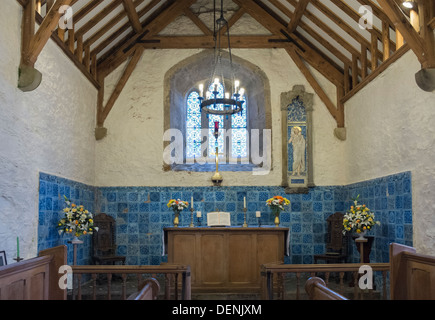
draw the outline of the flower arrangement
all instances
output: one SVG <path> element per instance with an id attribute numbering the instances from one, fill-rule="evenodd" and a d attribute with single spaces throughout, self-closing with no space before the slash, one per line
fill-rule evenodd
<path id="1" fill-rule="evenodd" d="M 354 205 L 350 207 L 350 210 L 344 215 L 343 220 L 343 226 L 344 228 L 343 233 L 350 232 L 348 231 L 353 231 L 359 234 L 364 233 L 367 231 L 371 230 L 374 225 L 380 225 L 380 221 L 375 221 L 375 216 L 373 212 L 364 204 L 362 205 L 358 204 L 359 194 L 355 200 L 354 198 Z"/>
<path id="2" fill-rule="evenodd" d="M 174 200 L 176 199 L 170 199 L 167 205 L 169 209 L 170 208 L 174 211 L 181 212 L 183 209 L 188 208 L 188 202 L 180 200 L 181 199 Z"/>
<path id="3" fill-rule="evenodd" d="M 286 206 L 290 204 L 289 200 L 281 196 L 275 196 L 265 201 L 266 205 L 270 207 L 275 215 L 275 219 L 274 222 L 276 227 L 278 227 L 280 223 L 279 215 L 281 210 L 284 210 L 284 206 Z"/>
<path id="4" fill-rule="evenodd" d="M 72 234 L 77 237 L 88 234 L 92 234 L 94 230 L 98 232 L 98 228 L 93 226 L 93 217 L 92 213 L 85 209 L 83 205 L 78 206 L 70 201 L 67 197 L 64 196 L 65 202 L 67 206 L 63 211 L 65 216 L 58 223 L 59 234 L 65 233 Z"/>
<path id="5" fill-rule="evenodd" d="M 290 204 L 290 201 L 287 199 L 281 196 L 274 196 L 266 201 L 266 205 L 270 207 L 273 210 L 284 210 L 284 206 L 286 206 Z"/>

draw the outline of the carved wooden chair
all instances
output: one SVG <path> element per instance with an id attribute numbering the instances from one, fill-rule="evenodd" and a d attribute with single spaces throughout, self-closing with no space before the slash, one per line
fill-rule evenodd
<path id="1" fill-rule="evenodd" d="M 314 261 L 316 264 L 318 260 L 323 260 L 327 263 L 331 262 L 336 263 L 345 263 L 348 255 L 348 236 L 343 234 L 343 220 L 344 214 L 337 212 L 327 218 L 328 229 L 326 245 L 326 251 L 324 254 L 320 254 L 314 255 Z"/>
<path id="2" fill-rule="evenodd" d="M 93 254 L 92 259 L 94 264 L 116 264 L 116 262 L 120 262 L 123 264 L 125 264 L 126 257 L 116 255 L 116 250 L 117 248 L 115 240 L 115 220 L 110 216 L 104 213 L 100 213 L 94 217 L 94 226 L 98 227 L 98 231 L 93 233 Z"/>

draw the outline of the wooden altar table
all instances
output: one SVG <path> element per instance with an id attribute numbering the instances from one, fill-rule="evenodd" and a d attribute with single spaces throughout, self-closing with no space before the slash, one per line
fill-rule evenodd
<path id="1" fill-rule="evenodd" d="M 226 293 L 259 291 L 261 286 L 260 266 L 264 263 L 284 263 L 284 255 L 289 255 L 289 229 L 280 227 L 241 227 L 176 227 L 164 229 L 164 241 L 165 251 L 168 255 L 168 263 L 191 265 L 191 278 L 192 292 L 219 292 Z"/>

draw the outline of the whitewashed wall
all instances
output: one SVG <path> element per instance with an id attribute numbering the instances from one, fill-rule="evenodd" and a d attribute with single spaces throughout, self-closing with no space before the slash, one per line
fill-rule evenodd
<path id="1" fill-rule="evenodd" d="M 410 51 L 346 103 L 345 107 L 347 134 L 347 138 L 345 151 L 347 176 L 346 183 L 353 183 L 400 172 L 407 171 L 412 171 L 412 185 L 414 245 L 420 253 L 435 254 L 435 96 L 435 92 L 428 93 L 419 89 L 414 80 L 414 74 L 420 70 L 420 65 L 414 54 Z"/>
<path id="2" fill-rule="evenodd" d="M 94 184 L 95 150 L 95 140 L 94 136 L 96 101 L 97 91 L 55 44 L 50 40 L 42 52 L 35 67 L 43 73 L 43 79 L 39 88 L 32 92 L 24 93 L 17 88 L 18 70 L 20 59 L 21 27 L 21 6 L 15 1 L 4 1 L 0 16 L 0 200 L 0 249 L 7 252 L 8 263 L 12 263 L 16 253 L 16 236 L 20 237 L 21 256 L 27 258 L 35 256 L 37 252 L 38 202 L 38 176 L 40 171 L 45 172 L 92 185 Z"/>
<path id="3" fill-rule="evenodd" d="M 200 50 L 147 50 L 140 61 L 104 124 L 108 131 L 107 137 L 97 143 L 96 182 L 98 186 L 210 186 L 212 173 L 162 172 L 163 162 L 164 78 L 167 71 L 181 61 L 200 52 Z M 294 85 L 304 85 L 307 92 L 314 93 L 314 91 L 286 52 L 281 49 L 266 49 L 256 50 L 240 49 L 233 50 L 233 54 L 258 66 L 269 79 L 271 92 L 273 157 L 273 169 L 267 176 L 257 176 L 249 172 L 223 172 L 224 181 L 223 185 L 233 186 L 254 185 L 281 185 L 281 126 L 280 93 L 292 90 Z M 313 116 L 314 126 L 314 182 L 318 185 L 335 185 L 344 183 L 343 161 L 341 156 L 344 146 L 343 142 L 337 140 L 333 134 L 335 122 L 320 99 L 315 95 Z M 106 100 L 110 95 L 125 67 L 121 66 L 106 79 Z M 335 101 L 335 88 L 314 70 L 313 72 L 330 95 Z"/>

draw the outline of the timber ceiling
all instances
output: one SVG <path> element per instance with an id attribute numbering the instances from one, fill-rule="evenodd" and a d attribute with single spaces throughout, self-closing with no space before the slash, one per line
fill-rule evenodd
<path id="1" fill-rule="evenodd" d="M 343 115 L 336 112 L 341 107 L 332 103 L 324 94 L 309 71 L 307 65 L 317 70 L 337 87 L 342 102 L 356 89 L 382 71 L 382 65 L 395 60 L 408 50 L 410 45 L 421 61 L 425 53 L 421 39 L 414 43 L 409 40 L 419 36 L 409 26 L 410 11 L 397 0 L 224 0 L 224 16 L 229 21 L 232 48 L 285 48 L 325 103 L 340 127 L 344 125 Z M 36 1 L 37 22 L 42 23 L 47 14 L 55 3 L 62 2 L 72 7 L 74 28 L 66 30 L 57 29 L 51 37 L 61 45 L 83 72 L 98 86 L 106 75 L 134 55 L 138 47 L 142 49 L 203 48 L 213 48 L 213 0 L 56 0 L 18 0 L 25 8 L 27 1 Z M 434 27 L 434 0 L 427 0 L 425 22 L 431 31 Z M 371 27 L 361 28 L 366 23 L 371 23 Z M 365 10 L 363 6 L 370 8 L 372 15 Z M 219 11 L 220 0 L 215 2 Z"/>

